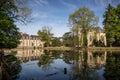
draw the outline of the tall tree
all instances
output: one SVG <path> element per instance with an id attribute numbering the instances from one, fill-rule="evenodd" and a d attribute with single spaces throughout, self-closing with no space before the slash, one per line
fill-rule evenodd
<path id="1" fill-rule="evenodd" d="M 85 7 L 81 7 L 83 8 L 80 8 L 72 14 L 69 16 L 69 22 L 73 30 L 75 31 L 78 38 L 78 46 L 82 45 L 83 46 L 87 46 L 87 31 L 88 31 L 90 27 L 92 27 L 96 25 L 98 21 L 98 19 L 95 15 L 93 11 L 92 12 L 89 8 Z M 80 37 L 81 32 L 83 36 L 83 40 L 82 38 L 83 41 L 84 39 L 83 44 L 80 44 L 81 40 L 80 42 L 81 37 L 80 39 L 81 35 Z"/>
<path id="2" fill-rule="evenodd" d="M 21 14 L 22 15 L 20 17 L 19 13 L 20 11 L 23 7 L 19 8 L 21 7 L 15 3 L 17 3 L 17 0 L 0 0 L 0 49 L 5 48 L 13 48 L 17 47 L 17 46 L 19 43 L 20 36 L 19 29 L 16 27 L 15 22 L 15 21 L 19 21 L 20 20 L 25 21 L 25 19 L 21 17 L 22 16 L 25 16 Z"/>
<path id="3" fill-rule="evenodd" d="M 114 17 L 113 16 L 115 15 L 115 11 L 114 7 L 112 7 L 109 3 L 108 7 L 107 7 L 105 12 L 103 16 L 105 18 L 103 22 L 103 23 L 105 30 L 107 39 L 107 43 L 109 46 L 113 46 L 112 45 L 115 40 L 114 35 L 115 35 L 114 31 L 111 31 L 115 28 L 113 27 L 114 23 Z"/>
<path id="4" fill-rule="evenodd" d="M 16 48 L 19 43 L 20 36 L 19 29 L 14 25 L 12 21 L 6 20 L 0 20 L 0 49 L 5 48 L 10 48 L 8 49 L 12 48 Z"/>
<path id="5" fill-rule="evenodd" d="M 39 29 L 37 33 L 38 35 L 42 41 L 45 41 L 45 46 L 47 46 L 47 47 L 51 45 L 51 41 L 53 34 L 51 32 L 51 28 L 47 26 L 46 26 L 42 27 L 42 28 L 40 31 Z"/>
<path id="6" fill-rule="evenodd" d="M 116 46 L 120 46 L 120 4 L 118 4 L 115 11 L 115 26 L 114 24 L 115 28 L 114 31 L 115 29 L 115 40 L 114 45 Z"/>
<path id="7" fill-rule="evenodd" d="M 120 24 L 120 14 L 119 16 L 120 12 L 120 3 L 116 8 L 112 6 L 109 4 L 108 7 L 107 7 L 105 12 L 103 16 L 104 18 L 104 19 L 103 23 L 106 34 L 107 40 L 107 45 L 110 46 L 120 46 L 120 26 L 119 28 Z"/>

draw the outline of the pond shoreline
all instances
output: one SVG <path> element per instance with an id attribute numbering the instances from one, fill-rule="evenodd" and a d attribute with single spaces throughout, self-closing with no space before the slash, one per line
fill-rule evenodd
<path id="1" fill-rule="evenodd" d="M 87 48 L 83 47 L 45 47 L 42 49 L 49 50 L 96 50 L 101 51 L 102 49 L 102 51 L 106 50 L 107 51 L 112 51 L 110 50 L 115 51 L 120 51 L 120 47 L 85 47 Z"/>
<path id="2" fill-rule="evenodd" d="M 9 49 L 3 49 L 5 53 L 10 53 L 11 51 L 15 51 L 21 49 L 19 50 L 28 49 L 37 49 L 50 50 L 64 50 L 62 51 L 67 50 L 83 50 L 96 51 L 120 51 L 120 47 L 85 47 L 87 48 L 83 47 L 48 47 L 34 48 L 23 48 L 25 47 L 21 48 Z"/>
<path id="3" fill-rule="evenodd" d="M 75 47 L 45 47 L 42 49 L 49 50 L 75 50 Z"/>

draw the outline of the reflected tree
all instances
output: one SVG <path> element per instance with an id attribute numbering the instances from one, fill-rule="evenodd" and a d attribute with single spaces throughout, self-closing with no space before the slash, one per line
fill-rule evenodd
<path id="1" fill-rule="evenodd" d="M 59 59 L 58 58 L 60 59 L 62 57 L 61 53 L 62 55 L 63 51 L 51 51 L 45 50 L 45 54 L 40 57 L 38 64 L 38 66 L 44 68 L 42 69 L 46 70 L 50 68 L 50 64 L 53 63 L 54 58 L 55 59 Z"/>
<path id="2" fill-rule="evenodd" d="M 64 57 L 60 54 L 63 54 L 63 51 L 57 51 L 59 50 L 55 51 L 52 51 L 51 53 L 51 57 L 55 59 L 61 58 Z"/>
<path id="3" fill-rule="evenodd" d="M 100 68 L 95 68 L 97 67 L 93 65 L 96 63 L 91 64 L 94 66 L 89 65 L 92 63 L 89 61 L 88 60 L 90 59 L 90 55 L 92 55 L 92 58 L 95 58 L 91 60 L 93 60 L 93 63 L 96 56 L 97 57 L 99 56 L 102 60 L 103 55 L 102 52 L 98 53 L 100 52 L 96 52 L 95 54 L 90 53 L 86 51 L 79 51 L 75 50 L 77 51 L 45 51 L 45 53 L 39 60 L 38 64 L 42 69 L 47 70 L 53 67 L 52 66 L 51 64 L 55 62 L 53 61 L 57 59 L 61 59 L 68 65 L 70 65 L 71 69 L 72 70 L 67 70 L 66 66 L 64 69 L 64 72 L 65 70 L 64 74 L 68 74 L 69 76 L 69 80 L 98 80 L 100 79 L 100 75 L 99 77 L 97 70 L 102 69 Z M 57 74 L 56 72 L 48 75 L 47 76 L 55 75 Z M 57 69 L 62 70 L 56 67 L 55 69 Z"/>
<path id="4" fill-rule="evenodd" d="M 50 64 L 53 63 L 53 60 L 51 59 L 49 51 L 46 51 L 48 52 L 44 52 L 46 53 L 40 57 L 38 64 L 38 66 L 44 68 L 42 69 L 46 70 L 50 68 Z"/>
<path id="5" fill-rule="evenodd" d="M 1 58 L 0 63 L 1 65 L 0 66 L 2 70 L 2 80 L 16 80 L 17 77 L 18 79 L 18 74 L 19 74 L 22 68 L 20 64 L 20 62 L 15 56 L 11 55 L 2 55 Z"/>
<path id="6" fill-rule="evenodd" d="M 107 56 L 106 64 L 105 67 L 105 71 L 104 75 L 106 79 L 107 80 L 120 80 L 120 56 L 119 52 L 109 52 Z"/>
<path id="7" fill-rule="evenodd" d="M 76 53 L 80 55 L 76 55 L 77 57 L 76 58 L 76 62 L 75 60 L 76 65 L 72 66 L 72 72 L 71 72 L 69 80 L 99 80 L 99 77 L 96 71 L 96 69 L 91 68 L 88 64 L 88 52 L 86 51 L 79 51 Z"/>
<path id="8" fill-rule="evenodd" d="M 77 57 L 77 55 L 75 51 L 65 51 L 63 54 L 63 59 L 65 63 L 70 64 L 74 64 Z"/>

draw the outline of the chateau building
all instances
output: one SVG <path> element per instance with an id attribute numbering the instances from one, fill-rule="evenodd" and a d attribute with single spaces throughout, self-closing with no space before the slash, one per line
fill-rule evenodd
<path id="1" fill-rule="evenodd" d="M 107 45 L 106 42 L 106 35 L 104 31 L 104 30 L 99 27 L 96 27 L 88 31 L 87 36 L 87 44 L 88 48 L 90 46 L 96 46 L 97 43 L 100 47 L 100 45 L 104 46 L 102 45 L 106 46 Z M 78 34 L 79 34 L 79 41 L 81 42 L 79 46 L 82 46 L 83 44 L 83 40 L 84 42 L 83 38 L 83 34 L 81 32 L 83 31 L 80 30 Z"/>
<path id="2" fill-rule="evenodd" d="M 23 48 L 21 47 L 27 48 L 40 47 L 44 47 L 44 42 L 40 40 L 38 36 L 36 35 L 29 35 L 25 33 L 21 33 L 22 38 L 20 39 L 20 43 L 18 47 L 19 48 Z"/>
<path id="3" fill-rule="evenodd" d="M 95 28 L 94 29 L 94 30 L 89 31 L 87 37 L 88 42 L 88 46 L 93 46 L 94 44 L 94 40 L 95 40 L 100 43 L 98 44 L 101 45 L 103 44 L 104 46 L 108 45 L 106 43 L 106 35 L 103 29 L 102 29 L 98 27 L 97 27 Z"/>

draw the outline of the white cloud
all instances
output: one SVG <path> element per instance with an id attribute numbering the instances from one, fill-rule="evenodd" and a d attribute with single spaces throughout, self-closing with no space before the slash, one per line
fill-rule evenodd
<path id="1" fill-rule="evenodd" d="M 46 0 L 34 0 L 36 4 L 41 6 L 49 4 L 48 3 L 48 1 Z"/>
<path id="2" fill-rule="evenodd" d="M 74 5 L 69 3 L 62 0 L 60 0 L 62 4 L 66 6 L 71 9 L 72 7 L 72 9 L 76 9 L 78 7 Z"/>
<path id="3" fill-rule="evenodd" d="M 40 19 L 48 18 L 48 14 L 47 14 L 43 12 L 33 12 L 32 15 L 31 15 L 33 19 L 41 18 Z"/>

